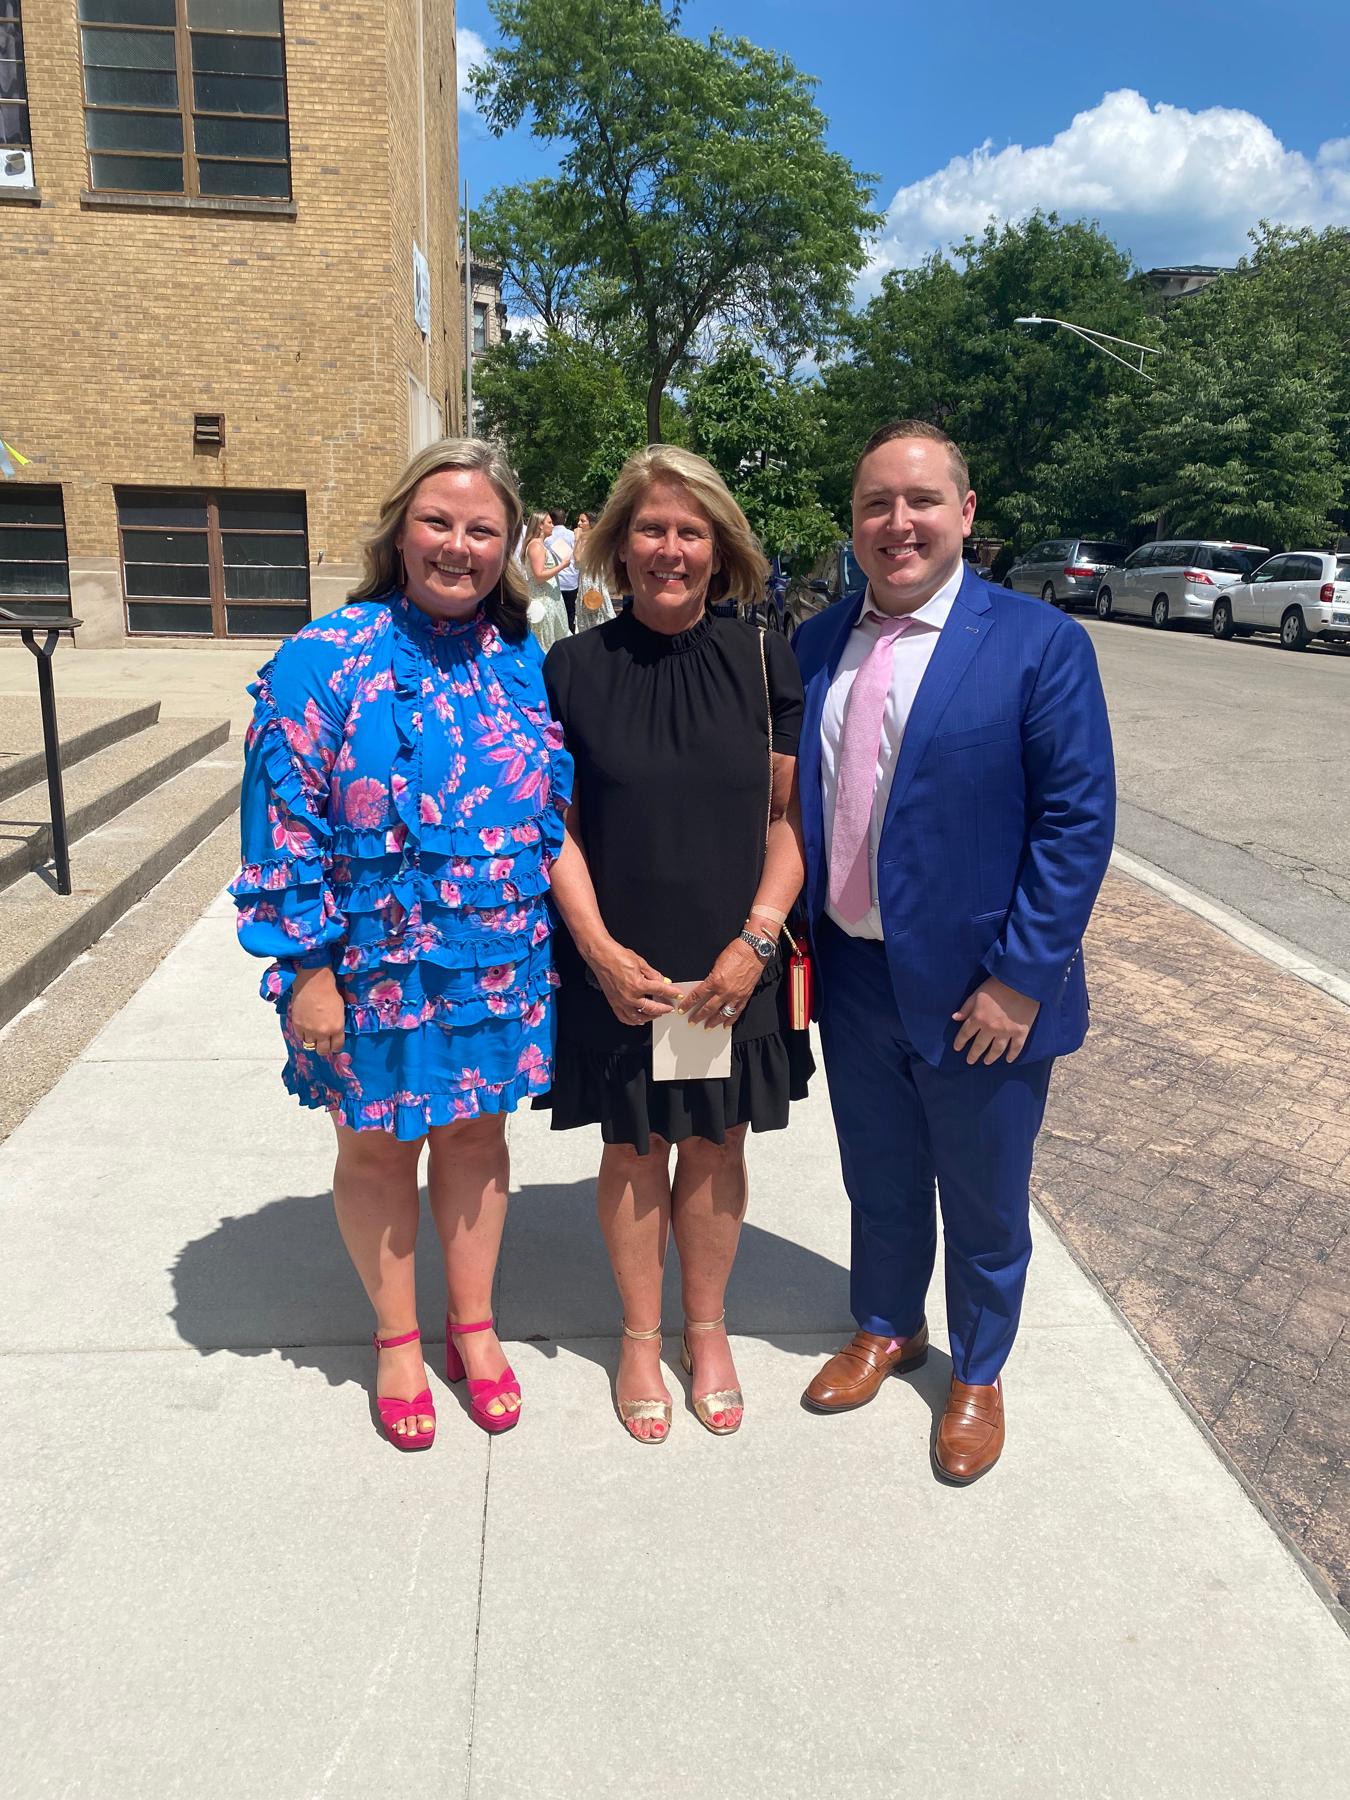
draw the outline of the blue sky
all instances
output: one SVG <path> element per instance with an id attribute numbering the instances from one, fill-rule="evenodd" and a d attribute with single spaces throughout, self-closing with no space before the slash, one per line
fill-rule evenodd
<path id="1" fill-rule="evenodd" d="M 1232 262 L 1245 248 L 1247 230 L 1262 217 L 1318 226 L 1350 222 L 1350 9 L 1344 0 L 1137 1 L 1103 10 L 1085 0 L 1035 0 L 1021 8 L 979 0 L 954 7 L 924 0 L 686 0 L 684 30 L 704 36 L 715 26 L 783 52 L 818 81 L 831 146 L 877 177 L 877 208 L 888 215 L 860 294 L 873 290 L 885 267 L 908 266 L 928 250 L 978 228 L 986 217 L 1017 218 L 1039 205 L 1068 217 L 1095 217 L 1145 267 L 1166 262 Z M 498 141 L 461 105 L 461 169 L 476 198 L 495 185 L 552 174 L 555 152 L 520 132 Z M 486 0 L 459 0 L 461 63 L 494 35 Z"/>

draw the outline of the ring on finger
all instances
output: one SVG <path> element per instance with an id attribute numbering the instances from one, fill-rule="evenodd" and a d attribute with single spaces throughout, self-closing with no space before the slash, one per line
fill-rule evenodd
<path id="1" fill-rule="evenodd" d="M 731 1019 L 736 1018 L 739 1008 L 732 1004 L 725 1004 L 719 1009 L 722 1016 Z"/>

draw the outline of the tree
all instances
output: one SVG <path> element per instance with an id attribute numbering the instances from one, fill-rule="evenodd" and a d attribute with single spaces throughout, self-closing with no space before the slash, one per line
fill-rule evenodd
<path id="1" fill-rule="evenodd" d="M 1027 314 L 1067 319 L 1119 336 L 1148 342 L 1146 305 L 1128 258 L 1096 226 L 1037 213 L 1021 224 L 994 227 L 911 270 L 887 274 L 880 293 L 846 328 L 846 354 L 826 368 L 822 409 L 828 442 L 824 497 L 838 511 L 847 506 L 853 459 L 871 431 L 891 417 L 918 417 L 940 425 L 960 443 L 970 462 L 982 526 L 1024 539 L 1060 522 L 1052 515 L 1065 472 L 1058 446 L 1075 431 L 1087 431 L 1113 395 L 1137 390 L 1140 378 L 1065 333 L 1019 329 L 1013 320 Z M 1099 530 L 1107 521 L 1087 518 L 1073 522 Z"/>
<path id="2" fill-rule="evenodd" d="M 1134 452 L 1136 518 L 1156 520 L 1159 535 L 1188 533 L 1248 540 L 1274 547 L 1324 544 L 1333 536 L 1332 513 L 1343 505 L 1350 471 L 1337 436 L 1336 371 L 1324 365 L 1322 347 L 1304 331 L 1278 289 L 1242 271 L 1219 282 L 1171 314 L 1157 384 L 1143 413 Z"/>
<path id="3" fill-rule="evenodd" d="M 472 75 L 474 98 L 490 129 L 498 135 L 528 120 L 534 136 L 566 145 L 558 180 L 545 191 L 508 189 L 490 195 L 491 243 L 522 291 L 565 302 L 571 270 L 589 271 L 593 317 L 632 322 L 644 385 L 648 437 L 661 440 L 663 396 L 708 325 L 746 329 L 769 350 L 797 356 L 828 341 L 864 260 L 863 235 L 875 225 L 869 180 L 824 145 L 825 120 L 811 98 L 814 82 L 782 57 L 716 31 L 705 44 L 679 33 L 679 8 L 651 0 L 491 0 L 502 41 Z"/>
<path id="4" fill-rule="evenodd" d="M 813 451 L 817 430 L 811 391 L 774 372 L 745 340 L 732 336 L 724 340 L 714 357 L 701 367 L 689 385 L 687 403 L 692 445 L 714 465 L 732 490 L 768 554 L 792 553 L 807 565 L 814 562 L 838 535 L 838 526 L 818 500 Z"/>
<path id="5" fill-rule="evenodd" d="M 484 433 L 502 445 L 531 507 L 598 508 L 624 459 L 646 441 L 643 396 L 619 362 L 605 350 L 556 330 L 538 338 L 521 333 L 494 347 L 475 364 L 475 396 Z M 679 441 L 685 433 L 676 406 L 667 399 L 664 426 Z"/>

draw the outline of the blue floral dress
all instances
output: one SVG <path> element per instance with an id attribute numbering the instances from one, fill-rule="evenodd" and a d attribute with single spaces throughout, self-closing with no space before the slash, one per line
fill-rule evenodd
<path id="1" fill-rule="evenodd" d="M 288 1054 L 283 1080 L 304 1106 L 329 1109 L 354 1129 L 381 1129 L 408 1140 L 449 1121 L 514 1110 L 522 1098 L 548 1090 L 552 1075 L 554 974 L 546 898 L 550 866 L 561 847 L 573 768 L 544 694 L 541 653 L 530 637 L 518 646 L 503 638 L 481 610 L 465 622 L 437 622 L 398 594 L 349 605 L 308 626 L 279 650 L 249 690 L 257 705 L 248 734 L 241 808 L 242 867 L 232 885 L 243 948 L 273 960 L 260 991 L 277 1006 Z M 289 1023 L 289 997 L 296 969 L 331 965 L 346 1003 L 344 1048 L 331 1060 L 304 1049 Z"/>

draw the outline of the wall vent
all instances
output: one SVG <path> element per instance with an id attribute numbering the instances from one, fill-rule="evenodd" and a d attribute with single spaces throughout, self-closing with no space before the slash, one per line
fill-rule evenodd
<path id="1" fill-rule="evenodd" d="M 225 446 L 225 418 L 223 413 L 195 413 L 194 418 L 193 441 L 196 447 L 217 449 Z"/>

